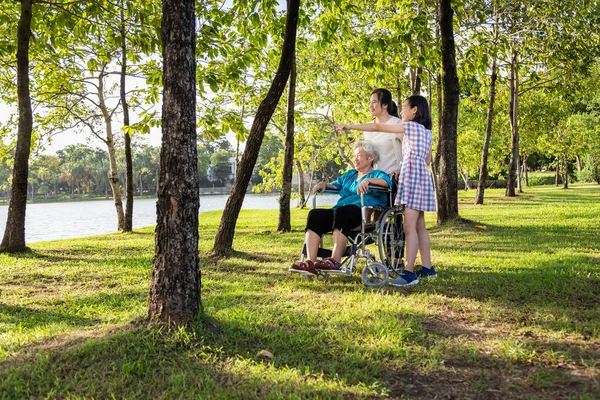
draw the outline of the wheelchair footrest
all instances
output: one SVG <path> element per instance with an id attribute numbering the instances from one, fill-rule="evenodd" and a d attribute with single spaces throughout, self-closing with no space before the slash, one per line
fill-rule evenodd
<path id="1" fill-rule="evenodd" d="M 298 270 L 294 270 L 296 269 L 289 268 L 288 271 L 292 273 L 296 273 L 307 276 L 316 276 L 315 274 L 308 271 Z"/>
<path id="2" fill-rule="evenodd" d="M 324 270 L 320 272 L 324 274 L 335 275 L 339 275 L 350 276 L 352 275 L 352 271 L 348 268 L 342 267 L 344 268 L 342 268 L 338 270 Z"/>

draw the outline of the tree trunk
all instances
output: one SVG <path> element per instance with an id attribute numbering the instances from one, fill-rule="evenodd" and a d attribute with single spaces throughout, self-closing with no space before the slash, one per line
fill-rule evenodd
<path id="1" fill-rule="evenodd" d="M 443 98 L 442 75 L 437 72 L 436 79 L 436 94 L 437 101 L 436 105 L 437 111 L 437 117 L 438 139 L 436 150 L 432 164 L 432 170 L 434 179 L 433 183 L 437 202 L 439 205 L 440 199 L 439 197 L 440 193 L 438 189 L 439 183 L 439 168 L 441 153 L 440 151 L 441 147 L 441 138 L 439 134 L 442 130 Z M 440 22 L 440 4 L 436 2 L 435 4 L 436 26 L 436 36 L 437 42 L 441 43 Z"/>
<path id="2" fill-rule="evenodd" d="M 0 251 L 12 253 L 27 251 L 25 241 L 25 224 L 29 160 L 33 122 L 32 110 L 29 83 L 29 44 L 31 36 L 32 0 L 21 0 L 21 13 L 17 33 L 17 87 L 19 119 L 11 189 L 11 196 L 8 210 L 7 219 L 3 240 L 0 246 Z"/>
<path id="3" fill-rule="evenodd" d="M 519 143 L 518 120 L 517 110 L 518 108 L 518 77 L 517 52 L 513 49 L 511 60 L 510 89 L 509 119 L 511 127 L 511 153 L 509 167 L 509 171 L 505 195 L 511 197 L 515 196 L 515 185 L 519 184 L 517 178 L 517 171 L 519 164 Z"/>
<path id="4" fill-rule="evenodd" d="M 459 163 L 458 165 L 458 170 L 461 177 L 464 183 L 464 190 L 467 191 L 471 189 L 470 183 L 468 177 L 463 170 L 461 165 Z"/>
<path id="5" fill-rule="evenodd" d="M 291 68 L 288 86 L 288 98 L 287 111 L 286 132 L 284 160 L 282 178 L 282 188 L 280 197 L 279 218 L 277 230 L 281 232 L 291 232 L 291 222 L 290 205 L 292 186 L 293 167 L 294 155 L 294 116 L 296 80 L 296 64 L 294 55 Z"/>
<path id="6" fill-rule="evenodd" d="M 155 176 L 156 185 L 155 192 L 155 196 L 158 197 L 159 190 L 160 174 L 160 166 L 159 168 L 156 172 L 156 178 Z"/>
<path id="7" fill-rule="evenodd" d="M 139 194 L 141 198 L 143 195 L 143 183 L 142 174 L 139 174 Z"/>
<path id="8" fill-rule="evenodd" d="M 568 183 L 569 185 L 568 178 L 568 163 L 566 153 L 563 153 L 563 187 L 564 189 L 568 189 Z"/>
<path id="9" fill-rule="evenodd" d="M 453 27 L 453 11 L 451 7 L 451 0 L 440 0 L 440 27 L 443 75 L 443 112 L 441 129 L 439 134 L 440 154 L 438 192 L 438 204 L 437 219 L 439 224 L 449 221 L 458 217 L 458 205 L 457 182 L 458 178 L 457 167 L 457 125 L 459 98 L 459 85 L 456 67 L 456 60 Z"/>
<path id="10" fill-rule="evenodd" d="M 412 95 L 420 95 L 421 93 L 421 86 L 422 82 L 421 81 L 422 67 L 417 67 L 413 69 L 412 68 L 410 73 L 411 75 L 411 89 Z"/>
<path id="11" fill-rule="evenodd" d="M 109 175 L 109 181 L 113 194 L 114 202 L 118 219 L 118 230 L 123 232 L 125 224 L 125 217 L 122 202 L 121 191 L 118 174 L 118 170 L 116 158 L 116 152 L 114 144 L 114 139 L 112 131 L 112 125 L 111 114 L 109 113 L 104 100 L 104 70 L 107 64 L 104 64 L 98 78 L 98 95 L 100 108 L 104 118 L 106 133 L 106 138 L 105 143 L 108 149 L 110 170 Z"/>
<path id="12" fill-rule="evenodd" d="M 496 90 L 497 72 L 496 59 L 494 56 L 492 63 L 492 68 L 490 86 L 490 95 L 488 105 L 486 127 L 486 134 L 482 151 L 479 177 L 475 204 L 484 204 L 484 195 L 485 187 L 488 171 L 487 163 L 493 123 L 493 115 Z"/>
<path id="13" fill-rule="evenodd" d="M 575 156 L 576 160 L 576 164 L 578 176 L 581 174 L 581 168 L 582 170 L 580 158 L 578 155 Z"/>
<path id="14" fill-rule="evenodd" d="M 524 174 L 525 182 L 525 186 L 529 187 L 528 172 L 528 166 L 527 162 L 528 156 L 526 152 L 525 152 L 522 159 L 522 170 Z"/>
<path id="15" fill-rule="evenodd" d="M 296 160 L 296 165 L 299 184 L 298 182 L 298 191 L 300 195 L 300 201 L 299 208 L 304 208 L 304 207 L 306 203 L 305 188 L 304 179 L 304 172 L 301 164 L 300 161 Z"/>
<path id="16" fill-rule="evenodd" d="M 435 153 L 432 164 L 433 181 L 436 198 L 438 205 L 440 200 L 439 195 L 440 193 L 438 189 L 439 183 L 439 172 L 438 168 L 440 161 L 441 154 L 440 150 L 441 146 L 441 138 L 439 134 L 441 131 L 443 109 L 442 104 L 442 81 L 441 74 L 437 74 L 436 79 L 436 91 L 437 97 L 436 101 L 437 115 L 438 139 L 437 146 L 437 150 Z"/>
<path id="17" fill-rule="evenodd" d="M 131 141 L 131 137 L 129 133 L 124 130 L 124 143 L 125 151 L 126 173 L 125 181 L 126 201 L 125 214 L 123 228 L 124 232 L 132 232 L 133 199 L 134 193 L 132 156 Z M 126 93 L 127 56 L 127 48 L 125 24 L 125 17 L 124 13 L 125 1 L 121 0 L 121 6 L 120 15 L 121 23 L 120 27 L 121 43 L 121 57 L 122 55 L 120 78 L 120 94 L 123 111 L 123 125 L 127 127 L 130 125 L 130 119 Z"/>
<path id="18" fill-rule="evenodd" d="M 288 0 L 288 9 L 286 19 L 286 27 L 282 53 L 279 66 L 268 93 L 258 108 L 239 166 L 230 195 L 225 206 L 215 240 L 213 249 L 213 253 L 218 256 L 224 256 L 231 251 L 236 224 L 245 194 L 255 165 L 266 128 L 272 116 L 282 94 L 289 76 L 295 51 L 296 30 L 297 26 L 299 6 L 299 0 Z"/>
<path id="19" fill-rule="evenodd" d="M 197 315 L 200 308 L 200 279 L 198 249 L 198 226 L 199 190 L 197 168 L 196 121 L 196 102 L 195 17 L 195 2 L 191 0 L 163 0 L 163 15 L 161 28 L 163 67 L 162 143 L 160 162 L 160 179 L 157 206 L 157 224 L 155 238 L 155 249 L 149 298 L 149 319 L 177 325 L 189 325 Z"/>
<path id="20" fill-rule="evenodd" d="M 401 83 L 400 77 L 398 75 L 396 78 L 396 88 L 397 104 L 399 105 L 403 104 L 403 89 Z"/>
<path id="21" fill-rule="evenodd" d="M 559 160 L 557 156 L 556 160 L 555 177 L 555 186 L 557 186 L 558 188 L 559 182 Z"/>

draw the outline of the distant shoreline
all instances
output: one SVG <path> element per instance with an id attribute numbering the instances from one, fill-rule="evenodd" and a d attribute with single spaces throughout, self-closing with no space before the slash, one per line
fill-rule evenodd
<path id="1" fill-rule="evenodd" d="M 36 197 L 34 200 L 28 199 L 27 204 L 58 203 L 88 201 L 102 201 L 113 200 L 112 197 L 99 196 L 81 197 L 48 196 L 47 198 L 42 197 L 40 198 Z M 230 195 L 231 189 L 229 188 L 201 188 L 200 192 L 200 196 L 207 196 Z M 152 195 L 146 195 L 144 196 L 134 196 L 134 200 L 149 199 L 156 199 L 156 196 Z M 0 206 L 8 206 L 10 198 L 0 198 Z M 278 190 L 270 193 L 259 193 L 267 195 L 280 193 Z M 259 194 L 257 193 L 253 193 L 249 190 L 246 194 Z M 123 195 L 122 199 L 125 203 L 125 198 Z"/>

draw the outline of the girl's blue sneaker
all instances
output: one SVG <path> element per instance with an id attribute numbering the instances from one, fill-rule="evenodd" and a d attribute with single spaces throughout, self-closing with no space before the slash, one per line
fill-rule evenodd
<path id="1" fill-rule="evenodd" d="M 416 273 L 416 275 L 420 278 L 434 278 L 438 276 L 436 271 L 434 267 L 429 268 L 421 267 Z"/>
<path id="2" fill-rule="evenodd" d="M 399 287 L 406 286 L 410 286 L 418 284 L 419 282 L 418 278 L 416 273 L 407 271 L 403 271 L 401 275 L 397 278 L 389 282 L 390 285 Z"/>

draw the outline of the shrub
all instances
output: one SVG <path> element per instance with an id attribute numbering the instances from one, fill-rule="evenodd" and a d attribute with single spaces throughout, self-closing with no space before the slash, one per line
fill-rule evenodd
<path id="1" fill-rule="evenodd" d="M 554 185 L 555 183 L 555 173 L 549 174 L 529 173 L 529 186 Z M 562 182 L 562 176 L 559 176 L 559 184 L 563 183 Z"/>
<path id="2" fill-rule="evenodd" d="M 600 161 L 592 154 L 586 154 L 581 160 L 583 165 L 581 171 L 577 175 L 577 180 L 581 182 L 600 182 Z"/>

